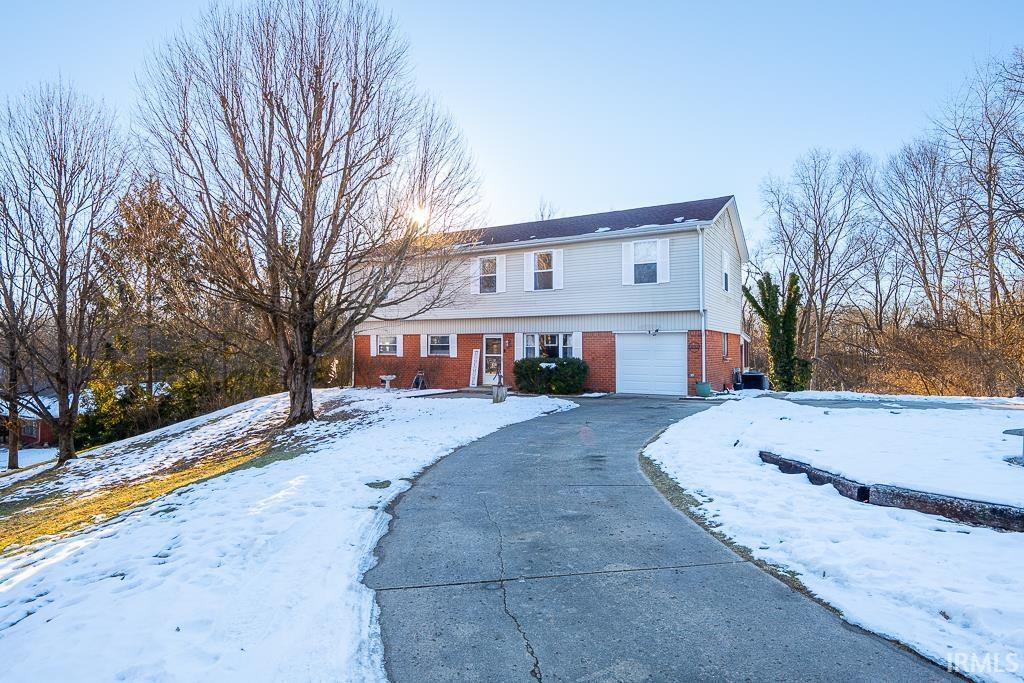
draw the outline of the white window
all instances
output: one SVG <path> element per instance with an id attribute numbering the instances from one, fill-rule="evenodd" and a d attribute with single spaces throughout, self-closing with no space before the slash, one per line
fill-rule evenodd
<path id="1" fill-rule="evenodd" d="M 553 249 L 551 250 L 524 253 L 523 257 L 524 275 L 524 291 L 549 290 L 559 290 L 563 288 L 563 249 Z M 498 291 L 502 290 L 500 259 L 498 264 L 499 272 Z"/>
<path id="2" fill-rule="evenodd" d="M 657 240 L 634 241 L 633 256 L 633 284 L 645 284 L 658 282 L 658 257 Z"/>
<path id="3" fill-rule="evenodd" d="M 429 335 L 428 342 L 428 355 L 439 355 L 446 356 L 450 355 L 451 348 L 450 341 L 450 335 Z"/>
<path id="4" fill-rule="evenodd" d="M 389 336 L 379 335 L 377 338 L 377 355 L 397 355 L 398 351 L 398 341 L 397 336 Z"/>
<path id="5" fill-rule="evenodd" d="M 23 422 L 21 432 L 23 436 L 35 439 L 39 437 L 39 426 L 38 421 L 30 420 Z"/>
<path id="6" fill-rule="evenodd" d="M 524 335 L 524 357 L 559 358 L 573 357 L 573 333 L 531 333 Z"/>
<path id="7" fill-rule="evenodd" d="M 548 290 L 553 289 L 554 283 L 554 274 L 553 251 L 534 252 L 534 268 L 533 275 L 534 279 L 533 290 Z"/>
<path id="8" fill-rule="evenodd" d="M 481 257 L 479 260 L 479 293 L 495 293 L 498 291 L 497 256 L 491 256 L 489 257 Z"/>
<path id="9" fill-rule="evenodd" d="M 729 359 L 729 347 L 728 343 L 729 339 L 729 335 L 726 333 L 722 333 L 722 353 L 723 359 Z"/>
<path id="10" fill-rule="evenodd" d="M 670 281 L 670 263 L 669 238 L 630 241 L 622 244 L 622 285 L 666 283 Z"/>
<path id="11" fill-rule="evenodd" d="M 724 291 L 728 292 L 730 289 L 730 273 L 732 269 L 732 262 L 731 255 L 725 250 L 723 250 L 722 255 L 723 286 Z"/>

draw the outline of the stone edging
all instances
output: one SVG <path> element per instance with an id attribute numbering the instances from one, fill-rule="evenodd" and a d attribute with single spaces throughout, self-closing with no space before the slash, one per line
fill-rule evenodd
<path id="1" fill-rule="evenodd" d="M 957 521 L 1011 531 L 1024 531 L 1024 508 L 973 500 L 880 484 L 864 484 L 812 466 L 806 463 L 788 458 L 766 451 L 760 451 L 759 456 L 763 462 L 777 466 L 783 473 L 792 474 L 804 473 L 813 485 L 830 484 L 843 496 L 857 501 L 881 506 L 901 508 L 944 517 Z"/>

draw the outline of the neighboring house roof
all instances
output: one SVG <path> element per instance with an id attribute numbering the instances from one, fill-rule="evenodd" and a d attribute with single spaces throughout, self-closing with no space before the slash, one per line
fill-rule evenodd
<path id="1" fill-rule="evenodd" d="M 637 228 L 712 222 L 733 199 L 732 195 L 716 198 L 585 215 L 489 227 L 480 231 L 474 246 L 484 246 L 581 236 L 596 233 L 604 233 Z"/>

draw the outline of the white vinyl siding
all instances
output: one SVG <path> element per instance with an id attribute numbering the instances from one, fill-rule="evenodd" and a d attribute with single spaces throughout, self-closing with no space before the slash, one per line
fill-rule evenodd
<path id="1" fill-rule="evenodd" d="M 707 323 L 708 329 L 737 334 L 741 331 L 742 319 L 742 311 L 740 253 L 736 243 L 729 217 L 727 213 L 705 231 L 705 291 L 708 319 Z M 728 273 L 729 289 L 725 290 L 725 273 Z"/>
<path id="2" fill-rule="evenodd" d="M 387 330 L 399 330 L 407 334 L 421 334 L 424 341 L 427 334 L 525 333 L 540 330 L 578 330 L 582 332 L 632 331 L 700 329 L 700 314 L 696 311 L 674 311 L 658 313 L 627 313 L 544 316 L 540 315 L 432 320 L 416 319 L 386 322 Z M 370 334 L 384 329 L 383 324 L 367 321 L 360 326 L 358 334 Z M 422 355 L 426 355 L 424 344 Z"/>

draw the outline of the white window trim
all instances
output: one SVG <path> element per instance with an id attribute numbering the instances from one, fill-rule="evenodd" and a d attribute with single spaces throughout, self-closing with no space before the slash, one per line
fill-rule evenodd
<path id="1" fill-rule="evenodd" d="M 433 334 L 421 335 L 421 355 L 425 357 L 449 357 L 453 358 L 457 357 L 457 335 L 453 333 L 437 333 Z M 447 354 L 443 353 L 434 353 L 430 352 L 430 337 L 439 337 L 441 336 L 447 336 L 449 340 L 449 349 Z"/>
<path id="2" fill-rule="evenodd" d="M 543 249 L 524 253 L 524 291 L 550 291 L 561 290 L 564 286 L 564 249 Z M 550 252 L 552 256 L 552 260 L 552 288 L 539 290 L 535 288 L 535 274 L 536 254 Z"/>
<path id="3" fill-rule="evenodd" d="M 403 337 L 399 334 L 388 334 L 386 335 L 371 335 L 371 356 L 388 356 L 403 357 Z M 396 349 L 395 353 L 382 353 L 380 350 L 380 342 L 382 337 L 394 337 Z"/>
<path id="4" fill-rule="evenodd" d="M 670 255 L 670 243 L 669 238 L 653 238 L 649 239 L 637 240 L 622 243 L 622 261 L 621 266 L 622 282 L 623 286 L 645 286 L 669 283 L 670 279 L 671 260 Z M 635 245 L 639 242 L 650 242 L 656 240 L 657 257 L 656 264 L 656 281 L 648 283 L 635 283 Z"/>
<path id="5" fill-rule="evenodd" d="M 526 357 L 526 337 L 530 336 L 534 336 L 534 349 L 539 355 L 540 341 L 540 336 L 545 335 L 553 335 L 558 337 L 559 358 L 571 357 L 582 359 L 582 332 L 530 332 L 528 333 L 516 333 L 516 338 L 515 361 Z M 562 351 L 565 347 L 563 343 L 564 339 L 567 335 L 571 337 L 572 351 L 572 356 L 561 356 Z M 538 355 L 532 357 L 541 357 Z"/>
<path id="6" fill-rule="evenodd" d="M 505 267 L 506 257 L 503 253 L 495 255 L 485 255 L 474 258 L 471 263 L 471 289 L 474 294 L 485 295 L 491 295 L 506 292 L 506 284 Z M 481 262 L 485 259 L 495 259 L 495 292 L 483 292 L 480 287 L 480 281 L 483 276 Z"/>

